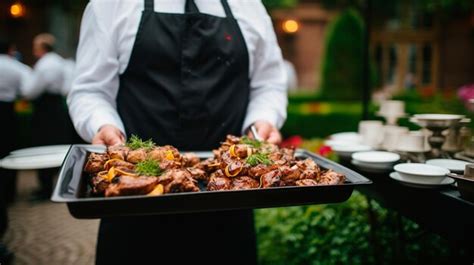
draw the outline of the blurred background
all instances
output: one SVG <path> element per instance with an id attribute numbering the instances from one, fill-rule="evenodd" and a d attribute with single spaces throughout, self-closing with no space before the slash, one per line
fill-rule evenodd
<path id="1" fill-rule="evenodd" d="M 336 159 L 333 153 L 322 144 L 322 139 L 333 133 L 344 131 L 356 131 L 360 119 L 377 119 L 375 112 L 379 103 L 386 99 L 396 99 L 405 101 L 407 113 L 458 113 L 473 118 L 473 110 L 468 100 L 474 97 L 474 1 L 468 0 L 263 0 L 271 15 L 284 58 L 287 62 L 289 95 L 288 119 L 282 130 L 287 142 Z M 264 264 L 447 264 L 455 258 L 466 254 L 463 249 L 453 245 L 409 220 L 356 192 L 347 203 L 335 205 L 325 205 L 257 210 L 256 217 L 259 245 L 259 261 Z M 66 213 L 65 205 L 53 205 L 49 203 L 31 204 L 21 201 L 21 195 L 10 209 L 10 228 L 3 241 L 15 252 L 17 264 L 25 264 L 57 251 L 51 246 L 59 246 L 74 237 L 78 243 L 69 247 L 57 261 L 51 260 L 54 255 L 46 259 L 48 264 L 82 264 L 93 261 L 97 221 L 76 221 Z M 36 62 L 31 51 L 34 36 L 42 32 L 52 33 L 56 38 L 56 52 L 66 58 L 74 58 L 77 44 L 82 13 L 88 1 L 82 0 L 67 1 L 55 0 L 5 0 L 0 2 L 0 33 L 12 39 L 17 49 L 17 58 L 31 66 Z M 48 239 L 42 247 L 31 247 L 36 244 L 25 234 L 36 233 L 47 238 L 48 231 L 22 231 L 29 225 L 24 222 L 56 222 L 46 215 L 60 217 L 61 230 L 54 243 Z M 31 146 L 31 114 L 34 110 L 28 101 L 19 99 L 15 103 L 20 125 L 18 146 L 23 147 Z M 30 177 L 21 176 L 17 186 L 19 190 L 26 192 L 36 184 L 29 181 Z M 413 128 L 417 127 L 402 118 L 399 124 Z"/>

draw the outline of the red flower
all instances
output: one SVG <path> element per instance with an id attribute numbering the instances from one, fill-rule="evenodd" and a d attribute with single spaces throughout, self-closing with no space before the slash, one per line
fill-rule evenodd
<path id="1" fill-rule="evenodd" d="M 280 147 L 285 148 L 290 148 L 295 147 L 293 148 L 298 148 L 302 145 L 303 141 L 303 139 L 301 136 L 297 135 L 296 136 L 292 136 L 284 140 L 280 145 Z"/>
<path id="2" fill-rule="evenodd" d="M 318 151 L 319 154 L 325 157 L 329 156 L 331 154 L 332 150 L 330 146 L 326 146 L 324 145 L 320 147 Z"/>

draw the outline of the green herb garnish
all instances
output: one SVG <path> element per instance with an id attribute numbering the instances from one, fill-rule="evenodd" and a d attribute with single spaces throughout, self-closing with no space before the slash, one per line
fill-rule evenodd
<path id="1" fill-rule="evenodd" d="M 136 172 L 140 175 L 153 176 L 157 176 L 161 174 L 162 172 L 162 170 L 159 165 L 157 161 L 150 159 L 146 159 L 148 160 L 144 160 L 136 164 Z"/>
<path id="2" fill-rule="evenodd" d="M 151 149 L 157 145 L 151 139 L 144 141 L 142 139 L 135 135 L 132 135 L 128 141 L 127 140 L 126 146 L 132 149 L 133 150 L 139 149 L 140 148 Z"/>
<path id="3" fill-rule="evenodd" d="M 267 154 L 260 153 L 256 153 L 251 155 L 246 159 L 246 163 L 252 166 L 255 166 L 259 164 L 270 165 L 272 164 L 272 161 L 269 159 Z"/>
<path id="4" fill-rule="evenodd" d="M 249 137 L 245 136 L 244 135 L 241 139 L 241 143 L 244 144 L 246 144 L 251 146 L 255 148 L 260 148 L 262 144 L 263 143 L 259 141 L 254 139 L 250 139 Z"/>

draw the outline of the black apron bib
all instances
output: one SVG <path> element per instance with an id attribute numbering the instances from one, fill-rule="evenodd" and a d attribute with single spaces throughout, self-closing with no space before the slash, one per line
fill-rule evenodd
<path id="1" fill-rule="evenodd" d="M 153 0 L 145 0 L 145 5 L 128 68 L 120 77 L 120 86 L 117 98 L 117 108 L 125 127 L 128 137 L 135 134 L 145 139 L 152 138 L 157 144 L 171 144 L 183 150 L 209 150 L 218 146 L 228 133 L 240 135 L 249 99 L 248 54 L 243 36 L 226 0 L 221 1 L 226 14 L 225 18 L 200 13 L 193 0 L 186 0 L 185 14 L 154 13 Z M 96 264 L 189 264 L 193 263 L 218 264 L 257 264 L 253 215 L 251 210 L 221 212 L 135 217 L 105 218 L 101 221 L 97 251 Z"/>

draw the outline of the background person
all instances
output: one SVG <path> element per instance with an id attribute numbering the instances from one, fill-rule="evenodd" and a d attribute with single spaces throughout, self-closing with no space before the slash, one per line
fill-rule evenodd
<path id="1" fill-rule="evenodd" d="M 43 33 L 36 36 L 33 41 L 33 54 L 38 60 L 35 65 L 31 76 L 23 89 L 23 93 L 26 98 L 32 101 L 33 105 L 32 126 L 32 142 L 34 146 L 40 146 L 71 143 L 71 138 L 70 121 L 65 102 L 65 84 L 67 80 L 67 64 L 61 56 L 54 52 L 55 38 L 52 34 Z M 56 167 L 51 169 L 43 169 L 38 171 L 40 183 L 40 189 L 34 193 L 33 199 L 41 200 L 48 199 L 52 192 L 54 177 L 58 170 Z"/>
<path id="2" fill-rule="evenodd" d="M 17 121 L 14 109 L 14 103 L 19 94 L 22 87 L 31 74 L 31 69 L 27 66 L 14 59 L 11 55 L 14 51 L 12 43 L 4 37 L 0 37 L 0 124 L 5 126 L 2 132 L 2 137 L 0 140 L 0 158 L 7 156 L 11 151 L 15 149 L 17 130 Z M 8 221 L 7 208 L 8 202 L 12 200 L 16 190 L 16 171 L 4 169 L 0 168 L 0 238 L 3 236 L 7 228 Z M 14 256 L 0 241 L 0 264 L 8 264 Z"/>

